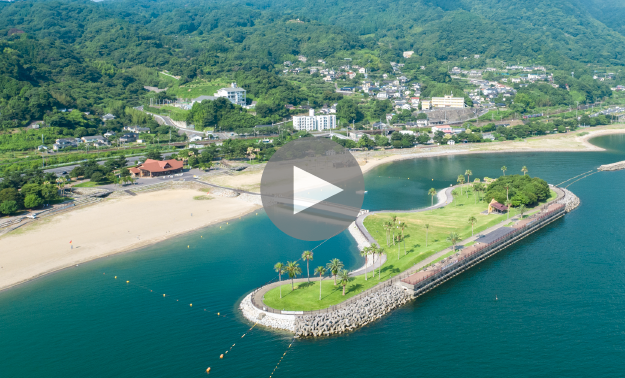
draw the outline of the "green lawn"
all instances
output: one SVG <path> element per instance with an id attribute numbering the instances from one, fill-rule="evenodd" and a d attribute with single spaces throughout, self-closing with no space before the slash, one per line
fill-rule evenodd
<path id="1" fill-rule="evenodd" d="M 225 79 L 217 79 L 213 80 L 194 80 L 193 82 L 180 86 L 175 86 L 168 89 L 167 94 L 173 94 L 181 98 L 195 98 L 204 95 L 210 96 L 214 95 L 217 90 L 223 87 L 228 87 L 231 83 Z"/>
<path id="2" fill-rule="evenodd" d="M 95 182 L 89 181 L 73 185 L 73 187 L 84 188 L 91 187 L 95 187 L 99 185 Z"/>
<path id="3" fill-rule="evenodd" d="M 265 294 L 264 303 L 270 307 L 281 310 L 316 310 L 332 306 L 404 271 L 421 261 L 451 245 L 446 239 L 450 232 L 457 232 L 462 240 L 471 236 L 471 226 L 468 222 L 469 217 L 475 216 L 478 220 L 474 227 L 475 234 L 506 220 L 507 215 L 487 215 L 481 214 L 487 207 L 487 202 L 477 200 L 472 189 L 467 196 L 463 188 L 463 196 L 454 196 L 453 203 L 443 208 L 419 213 L 394 213 L 376 214 L 366 217 L 364 224 L 370 233 L 387 252 L 387 262 L 382 265 L 379 279 L 377 269 L 375 279 L 365 280 L 364 276 L 355 277 L 346 285 L 346 295 L 342 296 L 342 286 L 334 286 L 331 277 L 323 280 L 321 298 L 319 301 L 319 282 L 295 284 L 295 291 L 291 291 L 291 285 L 286 283 L 282 287 L 283 299 L 279 298 L 279 288 L 272 289 Z M 382 226 L 384 222 L 390 221 L 394 215 L 409 226 L 404 230 L 405 244 L 387 246 L 386 233 Z M 325 262 L 310 262 L 311 271 L 319 265 L 325 265 Z M 430 225 L 427 237 L 428 244 L 426 248 L 426 238 L 425 223 Z M 526 212 L 528 214 L 538 211 L 537 207 Z M 518 214 L 513 208 L 509 216 Z M 556 193 L 552 191 L 550 199 L 555 198 Z M 302 265 L 304 271 L 306 265 Z"/>

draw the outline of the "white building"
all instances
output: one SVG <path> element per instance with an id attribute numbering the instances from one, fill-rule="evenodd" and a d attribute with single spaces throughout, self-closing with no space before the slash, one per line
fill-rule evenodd
<path id="1" fill-rule="evenodd" d="M 446 95 L 443 97 L 432 97 L 432 107 L 437 108 L 464 108 L 464 97 L 453 97 L 453 95 Z"/>
<path id="2" fill-rule="evenodd" d="M 229 99 L 233 104 L 242 106 L 246 106 L 246 90 L 242 88 L 237 87 L 236 83 L 232 83 L 230 87 L 226 88 L 222 88 L 217 91 L 214 97 L 223 97 Z"/>
<path id="3" fill-rule="evenodd" d="M 294 129 L 300 131 L 304 130 L 309 131 L 316 131 L 327 130 L 336 128 L 336 115 L 315 115 L 314 109 L 309 109 L 309 116 L 293 116 L 293 125 Z"/>

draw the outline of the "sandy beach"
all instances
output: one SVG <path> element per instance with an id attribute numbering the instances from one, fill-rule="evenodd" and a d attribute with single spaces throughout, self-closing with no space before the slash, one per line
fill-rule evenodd
<path id="1" fill-rule="evenodd" d="M 146 246 L 180 234 L 216 223 L 241 216 L 260 207 L 235 198 L 216 197 L 210 200 L 194 200 L 193 197 L 202 194 L 196 189 L 175 189 L 156 191 L 135 196 L 111 199 L 62 214 L 39 220 L 3 236 L 0 240 L 0 289 L 4 289 L 36 277 L 67 267 L 105 256 Z M 73 249 L 69 248 L 72 240 Z"/>

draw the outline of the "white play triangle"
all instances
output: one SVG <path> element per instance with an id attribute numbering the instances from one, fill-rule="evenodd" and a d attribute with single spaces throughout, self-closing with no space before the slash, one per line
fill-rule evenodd
<path id="1" fill-rule="evenodd" d="M 314 175 L 309 173 L 304 170 L 294 166 L 293 177 L 293 214 L 297 214 L 317 204 L 318 203 L 343 191 L 344 190 Z"/>

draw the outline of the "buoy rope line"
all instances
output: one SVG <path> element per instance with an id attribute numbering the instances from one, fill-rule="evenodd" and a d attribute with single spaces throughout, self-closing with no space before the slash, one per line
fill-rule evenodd
<path id="1" fill-rule="evenodd" d="M 283 354 L 275 367 L 269 377 L 270 378 L 272 378 L 280 364 L 283 360 L 289 350 L 293 344 L 295 340 L 295 336 L 291 341 Z"/>
<path id="2" fill-rule="evenodd" d="M 589 171 L 578 175 L 570 178 L 556 185 L 557 186 L 559 186 L 567 182 L 568 181 L 572 180 L 578 177 L 585 175 L 594 171 L 594 169 Z"/>
<path id="3" fill-rule="evenodd" d="M 565 189 L 568 188 L 568 187 L 576 182 L 588 177 L 589 177 L 597 173 L 598 173 L 598 171 L 594 171 L 596 172 L 591 173 L 576 180 L 570 183 L 565 187 L 564 187 Z"/>
<path id="4" fill-rule="evenodd" d="M 176 299 L 172 296 L 167 295 L 164 293 L 159 293 L 149 288 L 135 283 L 130 281 L 129 279 L 124 282 L 129 286 L 133 286 L 150 292 L 151 293 L 159 295 L 162 294 L 162 297 L 174 302 L 185 303 L 184 301 L 181 302 L 180 299 Z M 221 317 L 227 318 L 229 314 L 225 313 L 220 312 L 222 311 L 217 312 L 204 308 L 203 307 L 203 311 L 216 316 Z M 114 280 L 120 279 L 120 282 L 124 280 L 118 277 L 119 276 L 114 276 Z M 189 307 L 193 307 L 193 303 L 189 303 Z M 104 271 L 102 275 L 107 275 Z"/>

